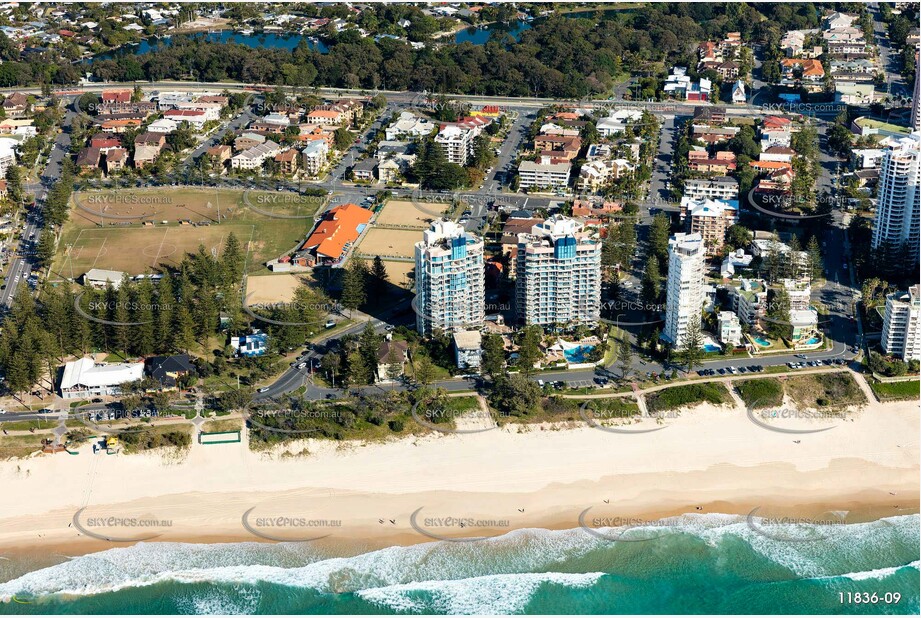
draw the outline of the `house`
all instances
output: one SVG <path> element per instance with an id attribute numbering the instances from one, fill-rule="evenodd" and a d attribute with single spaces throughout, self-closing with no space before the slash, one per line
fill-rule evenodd
<path id="1" fill-rule="evenodd" d="M 455 351 L 455 362 L 458 368 L 463 369 L 480 367 L 482 358 L 482 335 L 479 331 L 469 330 L 456 331 L 453 335 L 453 340 Z"/>
<path id="2" fill-rule="evenodd" d="M 806 37 L 818 34 L 819 30 L 815 29 L 807 30 L 792 30 L 785 33 L 780 42 L 780 47 L 788 58 L 798 57 L 801 56 L 811 58 L 815 58 L 821 55 L 823 49 L 819 46 L 814 47 L 809 50 L 804 49 Z"/>
<path id="3" fill-rule="evenodd" d="M 266 142 L 266 137 L 260 134 L 251 132 L 247 132 L 234 139 L 233 147 L 236 152 L 241 152 L 262 144 Z"/>
<path id="4" fill-rule="evenodd" d="M 79 151 L 79 152 L 76 158 L 76 165 L 80 173 L 89 173 L 99 168 L 102 154 L 99 148 L 88 147 Z"/>
<path id="5" fill-rule="evenodd" d="M 375 171 L 377 167 L 377 159 L 370 157 L 368 157 L 355 164 L 352 169 L 352 175 L 354 180 L 358 182 L 373 182 L 375 179 Z"/>
<path id="6" fill-rule="evenodd" d="M 142 123 L 142 120 L 137 118 L 110 118 L 100 121 L 101 117 L 97 117 L 96 122 L 103 131 L 119 134 L 125 133 L 126 131 L 140 127 Z"/>
<path id="7" fill-rule="evenodd" d="M 205 111 L 195 110 L 187 110 L 171 109 L 164 112 L 164 117 L 178 123 L 187 122 L 197 131 L 201 131 L 208 120 Z"/>
<path id="8" fill-rule="evenodd" d="M 3 102 L 3 109 L 7 118 L 20 118 L 26 114 L 28 106 L 28 99 L 26 95 L 18 91 L 7 96 Z"/>
<path id="9" fill-rule="evenodd" d="M 230 342 L 230 346 L 234 349 L 237 356 L 250 357 L 260 356 L 266 353 L 268 346 L 268 335 L 256 329 L 252 334 L 231 337 Z"/>
<path id="10" fill-rule="evenodd" d="M 311 234 L 295 254 L 293 262 L 303 266 L 312 266 L 322 263 L 329 264 L 338 262 L 346 254 L 348 249 L 359 237 L 372 218 L 372 212 L 355 204 L 350 203 L 334 207 L 325 213 L 324 217 L 317 225 Z"/>
<path id="11" fill-rule="evenodd" d="M 306 115 L 305 122 L 312 125 L 343 125 L 344 114 L 342 111 L 327 109 L 315 109 Z"/>
<path id="12" fill-rule="evenodd" d="M 37 136 L 37 130 L 32 119 L 20 118 L 8 118 L 0 121 L 0 134 L 5 135 L 20 135 L 26 138 Z"/>
<path id="13" fill-rule="evenodd" d="M 768 116 L 763 119 L 761 129 L 761 146 L 763 151 L 774 145 L 786 147 L 791 147 L 792 127 L 792 121 L 787 118 L 776 116 Z"/>
<path id="14" fill-rule="evenodd" d="M 8 192 L 8 186 L 6 180 L 0 180 L 0 200 L 4 200 L 9 197 Z"/>
<path id="15" fill-rule="evenodd" d="M 299 151 L 292 148 L 279 153 L 275 155 L 274 160 L 278 167 L 279 172 L 285 175 L 292 175 L 299 169 Z"/>
<path id="16" fill-rule="evenodd" d="M 743 249 L 737 249 L 726 256 L 721 264 L 720 273 L 721 278 L 726 279 L 730 279 L 734 276 L 737 269 L 749 267 L 752 261 L 754 256 L 746 253 Z"/>
<path id="17" fill-rule="evenodd" d="M 691 234 L 700 234 L 704 243 L 707 255 L 711 257 L 721 254 L 727 228 L 738 222 L 738 201 L 713 200 L 707 199 L 697 200 L 684 196 L 681 201 L 680 210 L 680 219 L 685 222 Z"/>
<path id="18" fill-rule="evenodd" d="M 817 335 L 818 319 L 817 311 L 813 309 L 796 309 L 789 312 L 790 320 L 790 339 L 794 346 L 804 344 L 808 341 L 811 341 Z"/>
<path id="19" fill-rule="evenodd" d="M 111 174 L 113 172 L 124 168 L 127 162 L 128 156 L 128 151 L 124 148 L 114 148 L 108 150 L 105 154 L 105 169 L 107 174 Z"/>
<path id="20" fill-rule="evenodd" d="M 850 81 L 842 81 L 836 80 L 835 85 L 835 102 L 851 105 L 868 105 L 874 102 L 874 83 L 861 83 Z"/>
<path id="21" fill-rule="evenodd" d="M 232 153 L 232 149 L 230 145 L 217 145 L 207 149 L 206 154 L 215 164 L 222 165 L 231 158 Z"/>
<path id="22" fill-rule="evenodd" d="M 404 341 L 385 340 L 380 344 L 377 354 L 377 371 L 376 371 L 378 382 L 391 381 L 391 372 L 396 371 L 396 367 L 399 367 L 399 375 L 402 375 L 404 366 L 408 359 L 408 344 Z"/>
<path id="23" fill-rule="evenodd" d="M 61 397 L 65 399 L 85 399 L 101 396 L 119 395 L 123 384 L 139 381 L 143 378 L 144 368 L 144 363 L 97 363 L 91 358 L 83 358 L 65 364 L 59 387 Z"/>
<path id="24" fill-rule="evenodd" d="M 823 19 L 823 26 L 826 30 L 830 30 L 850 27 L 857 19 L 857 17 L 849 14 L 838 12 L 834 12 Z"/>
<path id="25" fill-rule="evenodd" d="M 387 141 L 392 141 L 402 138 L 412 139 L 424 137 L 430 135 L 437 128 L 435 124 L 429 120 L 422 118 L 411 112 L 405 111 L 400 113 L 396 121 L 385 129 L 385 137 Z"/>
<path id="26" fill-rule="evenodd" d="M 824 88 L 825 71 L 821 62 L 816 59 L 784 58 L 781 62 L 781 85 L 789 87 L 802 87 L 809 92 L 818 92 Z"/>
<path id="27" fill-rule="evenodd" d="M 759 153 L 759 161 L 774 161 L 779 162 L 792 163 L 792 159 L 796 155 L 796 151 L 791 148 L 778 145 L 774 145 Z"/>
<path id="28" fill-rule="evenodd" d="M 323 168 L 327 160 L 329 148 L 326 142 L 321 140 L 309 141 L 306 146 L 301 150 L 303 167 L 307 174 L 314 177 L 318 175 Z"/>
<path id="29" fill-rule="evenodd" d="M 169 134 L 174 132 L 179 128 L 179 123 L 174 120 L 167 118 L 161 118 L 147 125 L 147 131 L 153 133 Z"/>
<path id="30" fill-rule="evenodd" d="M 110 150 L 122 147 L 121 139 L 111 134 L 103 133 L 99 133 L 91 137 L 89 147 L 98 149 L 102 153 L 106 153 Z"/>
<path id="31" fill-rule="evenodd" d="M 702 78 L 697 82 L 692 81 L 688 75 L 686 67 L 674 67 L 671 74 L 667 78 L 663 88 L 664 93 L 670 97 L 683 99 L 689 101 L 709 101 L 712 89 L 712 82 L 708 79 Z"/>
<path id="32" fill-rule="evenodd" d="M 146 359 L 145 364 L 145 371 L 148 376 L 161 384 L 164 389 L 175 389 L 178 385 L 178 380 L 184 376 L 196 374 L 196 367 L 191 361 L 188 354 L 181 354 L 169 356 L 156 356 Z"/>
<path id="33" fill-rule="evenodd" d="M 166 138 L 164 134 L 160 133 L 154 133 L 149 131 L 138 135 L 135 138 L 135 146 L 142 146 L 140 145 L 153 146 L 159 148 L 163 148 L 166 144 Z"/>
<path id="34" fill-rule="evenodd" d="M 135 169 L 142 169 L 154 163 L 159 155 L 161 150 L 161 148 L 157 146 L 145 144 L 136 144 L 133 161 Z"/>
<path id="35" fill-rule="evenodd" d="M 720 311 L 717 316 L 719 335 L 720 341 L 724 344 L 733 347 L 739 347 L 742 343 L 742 327 L 738 317 L 735 313 L 728 311 Z"/>
<path id="36" fill-rule="evenodd" d="M 640 121 L 643 114 L 642 110 L 634 109 L 623 109 L 612 113 L 608 116 L 599 120 L 596 126 L 599 135 L 603 137 L 610 137 L 624 132 L 629 125 Z"/>
<path id="37" fill-rule="evenodd" d="M 732 89 L 731 98 L 732 102 L 738 104 L 742 104 L 746 103 L 747 99 L 745 83 L 741 80 L 737 80 Z"/>
<path id="38" fill-rule="evenodd" d="M 110 283 L 114 289 L 118 289 L 122 281 L 125 276 L 125 272 L 92 268 L 83 275 L 83 285 L 89 286 L 98 289 L 105 289 Z"/>

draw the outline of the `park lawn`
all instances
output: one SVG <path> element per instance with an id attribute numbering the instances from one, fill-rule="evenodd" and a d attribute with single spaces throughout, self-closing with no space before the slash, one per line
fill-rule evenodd
<path id="1" fill-rule="evenodd" d="M 917 400 L 921 395 L 921 382 L 918 380 L 907 380 L 909 381 L 894 382 L 888 383 L 873 381 L 870 382 L 870 386 L 877 397 L 882 401 L 913 400 Z"/>
<path id="2" fill-rule="evenodd" d="M 694 383 L 681 385 L 668 388 L 646 395 L 647 410 L 651 413 L 656 413 L 704 403 L 720 405 L 731 401 L 729 393 L 722 382 L 714 382 L 712 383 Z"/>
<path id="3" fill-rule="evenodd" d="M 51 430 L 59 424 L 57 419 L 41 420 L 10 421 L 4 421 L 0 420 L 0 428 L 9 431 L 28 431 L 33 429 L 37 430 Z"/>
<path id="4" fill-rule="evenodd" d="M 735 388 L 741 398 L 749 408 L 759 408 L 779 405 L 783 402 L 784 390 L 782 383 L 776 378 L 763 378 L 759 379 L 747 380 L 735 383 Z"/>
<path id="5" fill-rule="evenodd" d="M 790 377 L 784 382 L 786 393 L 797 406 L 804 408 L 815 408 L 838 409 L 851 405 L 857 405 L 867 403 L 866 398 L 852 375 L 846 371 L 834 373 L 813 374 Z"/>

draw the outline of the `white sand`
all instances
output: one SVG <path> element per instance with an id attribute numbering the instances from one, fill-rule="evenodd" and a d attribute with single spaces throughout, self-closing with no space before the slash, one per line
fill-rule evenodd
<path id="1" fill-rule="evenodd" d="M 241 528 L 240 515 L 255 505 L 259 513 L 304 514 L 343 519 L 342 535 L 412 535 L 408 515 L 418 508 L 461 516 L 499 517 L 512 520 L 509 526 L 575 527 L 577 514 L 587 506 L 605 504 L 621 513 L 683 513 L 704 504 L 702 511 L 747 512 L 763 503 L 801 510 L 807 505 L 840 506 L 844 511 L 872 503 L 896 512 L 918 512 L 919 459 L 919 418 L 917 402 L 869 405 L 854 418 L 821 433 L 794 435 L 771 432 L 754 425 L 740 408 L 701 406 L 670 421 L 664 431 L 624 436 L 586 427 L 565 430 L 533 427 L 519 434 L 505 429 L 465 435 L 432 436 L 373 445 L 310 440 L 282 447 L 293 455 L 307 449 L 308 455 L 280 457 L 250 452 L 244 444 L 194 446 L 181 461 L 155 454 L 128 456 L 94 455 L 85 448 L 79 456 L 57 455 L 0 463 L 0 483 L 7 498 L 0 503 L 0 547 L 47 542 L 67 543 L 78 540 L 76 531 L 67 527 L 79 507 L 101 514 L 145 514 L 174 522 L 163 538 L 213 537 L 256 540 Z"/>

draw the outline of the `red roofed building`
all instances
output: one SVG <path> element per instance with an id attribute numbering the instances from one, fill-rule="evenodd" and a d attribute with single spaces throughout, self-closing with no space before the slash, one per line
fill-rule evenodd
<path id="1" fill-rule="evenodd" d="M 302 266 L 310 266 L 335 263 L 341 260 L 347 252 L 347 248 L 358 239 L 365 227 L 370 221 L 372 217 L 372 212 L 355 204 L 348 203 L 329 210 L 294 256 L 293 262 Z"/>
<path id="2" fill-rule="evenodd" d="M 103 103 L 125 103 L 130 102 L 132 93 L 130 90 L 119 90 L 117 91 L 103 91 L 101 95 L 101 99 Z"/>

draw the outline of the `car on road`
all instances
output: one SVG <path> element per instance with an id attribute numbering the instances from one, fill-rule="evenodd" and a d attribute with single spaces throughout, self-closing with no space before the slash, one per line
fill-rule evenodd
<path id="1" fill-rule="evenodd" d="M 262 387 L 257 390 L 258 393 L 263 393 L 268 391 L 269 389 L 269 387 Z"/>
<path id="2" fill-rule="evenodd" d="M 805 359 L 807 358 L 806 355 L 802 354 L 794 354 L 795 358 Z"/>
<path id="3" fill-rule="evenodd" d="M 296 368 L 298 369 L 302 369 L 306 367 L 307 363 L 306 362 L 302 362 L 298 364 L 297 364 Z"/>

